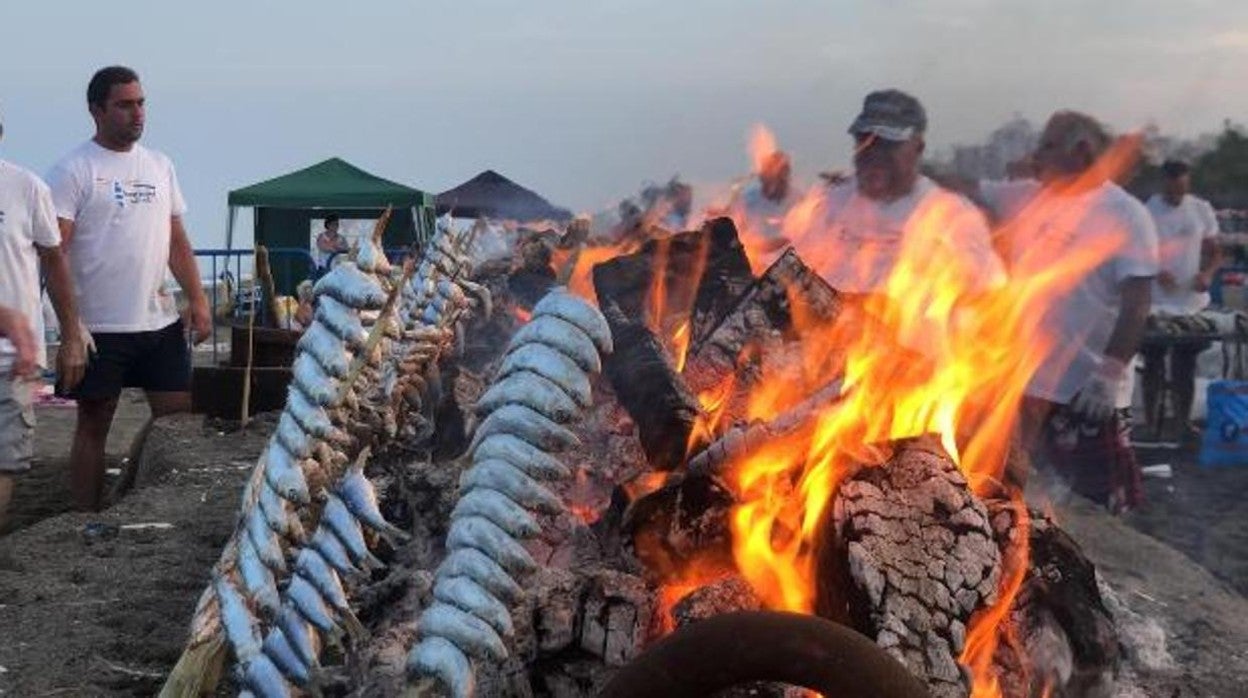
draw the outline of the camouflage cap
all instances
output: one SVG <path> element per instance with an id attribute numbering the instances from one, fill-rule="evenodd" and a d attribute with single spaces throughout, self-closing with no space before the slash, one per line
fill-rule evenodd
<path id="1" fill-rule="evenodd" d="M 927 120 L 925 110 L 919 101 L 911 95 L 894 89 L 871 92 L 864 100 L 862 111 L 850 126 L 849 133 L 856 135 L 870 134 L 892 141 L 904 141 L 926 130 Z"/>

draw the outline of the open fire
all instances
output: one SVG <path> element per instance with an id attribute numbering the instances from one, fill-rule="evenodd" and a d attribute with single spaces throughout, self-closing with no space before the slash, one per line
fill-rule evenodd
<path id="1" fill-rule="evenodd" d="M 1008 275 L 988 289 L 975 286 L 976 273 L 957 264 L 959 249 L 975 242 L 952 237 L 958 211 L 932 206 L 919 210 L 883 285 L 885 293 L 849 299 L 832 318 L 811 309 L 800 289 L 784 287 L 793 340 L 784 361 L 757 361 L 763 347 L 748 343 L 736 358 L 738 365 L 753 364 L 754 372 L 729 371 L 697 394 L 698 413 L 687 439 L 690 458 L 738 424 L 774 422 L 819 390 L 839 380 L 842 395 L 810 416 L 810 428 L 792 430 L 730 459 L 719 467 L 735 499 L 730 514 L 732 570 L 691 557 L 676 569 L 664 569 L 658 594 L 662 632 L 672 630 L 671 607 L 691 592 L 731 574 L 741 575 L 766 608 L 810 614 L 818 611 L 821 568 L 817 556 L 840 484 L 849 476 L 887 460 L 895 443 L 919 437 L 935 437 L 978 498 L 995 500 L 1013 514 L 1017 544 L 1005 548 L 995 593 L 972 617 L 957 661 L 970 671 L 974 698 L 1004 695 L 996 657 L 1000 643 L 1019 644 L 1010 616 L 1028 568 L 1028 513 L 1020 487 L 1005 475 L 1025 388 L 1043 359 L 1059 349 L 1037 321 L 1049 306 L 1122 245 L 1120 231 L 1107 229 L 1096 245 L 1077 249 L 1034 241 L 1012 255 L 1010 232 L 1020 221 L 1001 227 L 997 240 L 1011 263 Z M 701 237 L 693 261 L 678 268 L 684 281 L 672 284 L 671 237 L 655 240 L 644 304 L 646 326 L 661 341 L 676 373 L 684 372 L 694 338 L 690 322 L 708 255 L 709 235 Z M 817 272 L 852 258 L 856 272 L 869 276 L 878 264 L 821 226 L 819 192 L 813 189 L 786 216 L 782 228 L 803 261 Z M 1068 202 L 1041 198 L 1019 216 L 1071 217 L 1088 215 Z M 1134 143 L 1122 142 L 1089 177 L 1122 172 L 1134 158 Z M 572 278 L 586 278 L 585 266 L 638 248 L 586 249 Z M 750 152 L 760 168 L 775 146 L 774 138 L 762 127 L 753 134 Z M 753 269 L 758 270 L 763 251 L 753 230 L 738 230 Z M 661 486 L 662 477 L 631 483 L 628 494 L 634 500 Z M 650 545 L 641 534 L 638 547 Z"/>

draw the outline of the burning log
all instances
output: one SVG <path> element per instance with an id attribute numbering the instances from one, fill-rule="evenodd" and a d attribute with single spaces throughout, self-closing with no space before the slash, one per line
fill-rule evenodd
<path id="1" fill-rule="evenodd" d="M 1029 512 L 1029 525 L 1020 526 L 1014 508 L 1008 502 L 989 500 L 988 505 L 999 544 L 1004 552 L 1025 543 L 1029 552 L 1029 566 L 1010 613 L 1011 641 L 999 644 L 994 661 L 1007 696 L 1031 696 L 1050 690 L 1053 696 L 1106 695 L 1120 656 L 1118 636 L 1115 624 L 1101 596 L 1094 568 L 1074 540 L 1043 513 L 1033 510 Z"/>
<path id="2" fill-rule="evenodd" d="M 604 370 L 619 401 L 634 419 L 647 460 L 654 469 L 667 471 L 677 468 L 684 463 L 688 439 L 699 411 L 698 402 L 671 363 L 661 343 L 645 325 L 631 319 L 613 301 L 604 301 L 602 308 L 618 349 L 604 361 Z"/>
<path id="3" fill-rule="evenodd" d="M 793 354 L 800 347 L 794 332 L 794 317 L 799 316 L 807 326 L 814 324 L 826 326 L 841 314 L 842 304 L 836 292 L 802 262 L 795 252 L 790 248 L 732 304 L 732 308 L 711 327 L 695 338 L 682 375 L 692 391 L 699 395 L 713 394 L 730 380 L 735 382 L 725 404 L 720 408 L 726 420 L 734 421 L 745 414 L 746 397 L 760 374 L 781 375 L 802 365 L 801 357 Z M 840 361 L 839 347 L 828 347 L 826 359 L 831 366 Z M 831 370 L 824 375 L 835 375 Z"/>
<path id="4" fill-rule="evenodd" d="M 845 620 L 872 639 L 925 683 L 933 696 L 965 697 L 969 689 L 969 674 L 957 661 L 966 643 L 967 626 L 974 611 L 995 600 L 1002 564 L 986 507 L 970 491 L 964 477 L 940 447 L 921 439 L 899 443 L 893 456 L 882 465 L 865 467 L 841 484 L 832 507 L 832 526 L 819 559 L 820 581 L 817 609 L 820 615 Z"/>
<path id="5" fill-rule="evenodd" d="M 600 302 L 612 301 L 630 318 L 646 318 L 656 328 L 668 318 L 655 315 L 691 315 L 693 337 L 696 341 L 700 329 L 708 328 L 726 313 L 732 303 L 753 281 L 748 259 L 731 218 L 717 218 L 706 223 L 701 229 L 647 241 L 636 253 L 618 256 L 593 268 L 593 284 Z"/>

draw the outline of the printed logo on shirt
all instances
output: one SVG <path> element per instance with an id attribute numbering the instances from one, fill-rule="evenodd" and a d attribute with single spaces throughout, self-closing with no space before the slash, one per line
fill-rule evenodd
<path id="1" fill-rule="evenodd" d="M 118 208 L 124 208 L 128 205 L 150 204 L 156 202 L 157 189 L 155 185 L 137 180 L 132 180 L 125 182 L 118 180 L 108 180 L 97 178 L 96 183 L 111 187 L 110 195 Z"/>
<path id="2" fill-rule="evenodd" d="M 0 226 L 3 226 L 5 222 L 5 212 L 2 210 L 0 210 Z"/>

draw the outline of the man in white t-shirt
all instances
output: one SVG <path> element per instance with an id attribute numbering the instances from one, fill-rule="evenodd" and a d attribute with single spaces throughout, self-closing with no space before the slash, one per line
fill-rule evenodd
<path id="1" fill-rule="evenodd" d="M 45 347 L 39 271 L 41 263 L 46 276 L 50 295 L 63 331 L 56 366 L 59 381 L 74 387 L 82 379 L 87 359 L 87 349 L 78 319 L 70 274 L 60 247 L 60 238 L 47 185 L 32 173 L 0 158 L 0 304 L 15 309 L 23 320 L 26 332 L 21 336 L 33 340 L 33 356 L 25 356 L 19 343 L 0 337 L 0 530 L 4 527 L 15 474 L 29 470 L 33 456 L 33 434 L 35 422 L 33 389 L 39 379 L 39 369 L 48 367 Z"/>
<path id="2" fill-rule="evenodd" d="M 1220 250 L 1215 241 L 1219 228 L 1214 210 L 1208 202 L 1190 194 L 1190 168 L 1186 162 L 1171 160 L 1162 164 L 1163 188 L 1146 202 L 1146 206 L 1156 225 L 1159 239 L 1160 270 L 1153 286 L 1152 313 L 1159 315 L 1190 315 L 1204 309 L 1210 302 L 1209 289 L 1214 273 L 1221 263 Z M 1195 342 L 1186 341 L 1175 345 L 1145 345 L 1140 350 L 1144 363 L 1142 383 L 1147 423 L 1156 429 L 1162 425 L 1162 397 L 1165 382 L 1170 384 L 1175 414 L 1185 432 L 1194 431 L 1189 422 L 1194 397 L 1197 356 L 1211 345 L 1209 341 Z"/>
<path id="3" fill-rule="evenodd" d="M 1074 287 L 1052 299 L 1039 322 L 1053 346 L 1028 386 L 1023 428 L 1025 441 L 1070 480 L 1075 490 L 1117 510 L 1140 502 L 1139 467 L 1127 438 L 1130 424 L 1128 406 L 1129 364 L 1137 349 L 1149 312 L 1152 282 L 1158 270 L 1156 229 L 1145 207 L 1111 180 L 1105 156 L 1113 141 L 1100 123 L 1085 114 L 1065 111 L 1054 114 L 1047 123 L 1033 158 L 1038 180 L 980 183 L 975 197 L 995 213 L 1010 274 L 1023 279 L 1046 273 L 1068 260 L 1091 253 L 1098 262 Z"/>
<path id="4" fill-rule="evenodd" d="M 927 119 L 922 105 L 913 97 L 897 90 L 871 92 L 864 101 L 863 110 L 849 129 L 855 140 L 854 177 L 837 180 L 822 191 L 810 210 L 791 211 L 783 226 L 795 236 L 795 249 L 830 285 L 848 297 L 911 291 L 888 283 L 905 250 L 913 262 L 917 249 L 937 269 L 961 279 L 967 293 L 982 293 L 1001 286 L 1005 279 L 1003 265 L 991 246 L 990 232 L 983 214 L 965 198 L 939 186 L 919 173 Z"/>
<path id="5" fill-rule="evenodd" d="M 137 74 L 129 68 L 114 66 L 98 70 L 87 87 L 87 103 L 96 128 L 94 137 L 71 151 L 50 171 L 49 184 L 78 295 L 78 305 L 83 322 L 94 337 L 97 351 L 81 384 L 70 394 L 78 400 L 78 420 L 71 456 L 71 484 L 76 504 L 82 509 L 99 509 L 104 473 L 104 446 L 122 387 L 144 388 L 153 418 L 190 409 L 190 345 L 204 340 L 211 332 L 211 318 L 191 246 L 182 221 L 185 207 L 172 163 L 165 155 L 138 144 L 145 122 L 145 96 Z M 173 297 L 163 288 L 167 271 L 173 274 L 189 302 L 187 323 L 180 319 Z"/>

